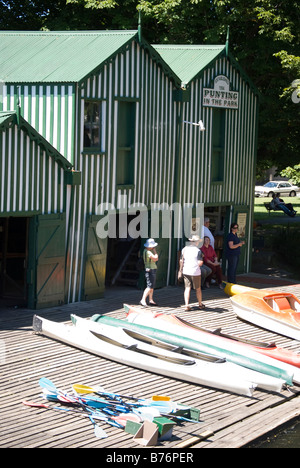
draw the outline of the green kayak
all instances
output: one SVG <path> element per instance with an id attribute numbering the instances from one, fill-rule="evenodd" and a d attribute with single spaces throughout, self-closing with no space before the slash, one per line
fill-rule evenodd
<path id="1" fill-rule="evenodd" d="M 159 329 L 154 328 L 99 314 L 91 316 L 92 321 L 101 323 L 116 327 L 120 327 L 138 332 L 148 337 L 150 341 L 153 345 L 155 340 L 178 346 L 178 353 L 182 347 L 184 354 L 191 350 L 206 354 L 224 358 L 228 361 L 259 372 L 284 380 L 289 385 L 293 385 L 293 374 L 292 370 L 285 368 L 285 365 L 270 358 L 262 357 L 258 354 L 256 358 L 240 354 L 235 350 L 231 350 L 223 348 L 217 343 L 214 345 L 195 340 Z M 71 316 L 73 322 L 76 324 L 76 317 Z"/>

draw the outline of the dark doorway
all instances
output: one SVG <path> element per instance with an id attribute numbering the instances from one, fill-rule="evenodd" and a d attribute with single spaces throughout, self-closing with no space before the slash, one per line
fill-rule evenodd
<path id="1" fill-rule="evenodd" d="M 4 303 L 19 305 L 27 305 L 27 284 L 26 279 L 28 255 L 28 232 L 29 218 L 23 217 L 10 217 L 6 218 L 0 218 L 0 300 Z"/>
<path id="2" fill-rule="evenodd" d="M 108 237 L 107 252 L 106 275 L 106 287 L 119 286 L 127 286 L 138 287 L 139 277 L 139 271 L 137 271 L 136 265 L 140 251 L 141 241 L 140 237 L 133 239 L 128 235 L 126 236 L 125 230 L 126 226 L 122 225 L 122 232 L 120 236 L 120 217 L 117 213 L 115 222 L 116 224 L 116 237 Z M 129 216 L 125 219 L 127 220 L 127 229 L 130 222 L 134 217 Z"/>

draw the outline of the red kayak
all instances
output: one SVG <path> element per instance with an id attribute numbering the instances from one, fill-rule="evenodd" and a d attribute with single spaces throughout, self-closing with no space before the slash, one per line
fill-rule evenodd
<path id="1" fill-rule="evenodd" d="M 275 343 L 270 343 L 258 342 L 222 333 L 220 329 L 212 331 L 204 329 L 181 318 L 173 314 L 167 314 L 144 309 L 140 309 L 124 304 L 124 308 L 127 314 L 127 318 L 131 314 L 145 314 L 158 321 L 157 328 L 159 328 L 159 322 L 169 323 L 178 326 L 187 328 L 190 330 L 211 334 L 225 340 L 229 340 L 242 346 L 269 357 L 300 368 L 300 355 L 292 351 L 282 348 L 277 347 Z"/>

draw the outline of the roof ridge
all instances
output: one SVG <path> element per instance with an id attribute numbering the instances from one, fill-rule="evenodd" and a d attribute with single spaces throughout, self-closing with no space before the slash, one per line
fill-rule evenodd
<path id="1" fill-rule="evenodd" d="M 25 30 L 13 31 L 0 30 L 0 34 L 11 35 L 56 35 L 60 34 L 61 35 L 86 35 L 109 34 L 107 35 L 116 34 L 121 34 L 126 35 L 135 34 L 139 31 L 135 30 L 90 30 L 92 31 L 87 30 L 83 30 L 61 31 L 29 31 Z"/>

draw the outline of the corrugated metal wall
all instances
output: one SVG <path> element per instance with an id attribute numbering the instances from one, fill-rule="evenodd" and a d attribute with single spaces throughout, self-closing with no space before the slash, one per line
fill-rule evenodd
<path id="1" fill-rule="evenodd" d="M 74 155 L 75 104 L 75 84 L 51 84 L 11 85 L 7 84 L 3 88 L 3 110 L 15 110 L 19 104 L 21 108 L 22 116 L 58 151 L 67 159 L 72 163 Z"/>
<path id="2" fill-rule="evenodd" d="M 71 273 L 70 283 L 70 294 L 73 300 L 78 300 L 81 296 L 83 277 L 80 262 L 84 255 L 86 237 L 86 226 L 88 215 L 100 213 L 98 207 L 110 203 L 117 209 L 137 203 L 150 207 L 151 203 L 172 203 L 174 178 L 174 160 L 176 148 L 175 116 L 175 106 L 173 98 L 173 85 L 169 78 L 164 75 L 161 69 L 151 58 L 148 53 L 134 41 L 127 50 L 117 56 L 115 60 L 105 65 L 100 75 L 90 77 L 83 85 L 78 103 L 78 115 L 82 116 L 78 123 L 76 147 L 76 158 L 75 167 L 82 172 L 82 186 L 76 188 L 73 211 L 74 215 L 70 229 L 70 240 L 71 258 L 78 258 L 75 262 L 77 273 Z M 121 99 L 133 99 L 136 103 L 134 173 L 133 187 L 118 187 L 116 182 L 118 121 L 118 106 Z M 83 152 L 83 127 L 84 103 L 86 99 L 99 99 L 104 101 L 105 122 L 106 124 L 105 149 L 103 153 Z"/>
<path id="3" fill-rule="evenodd" d="M 245 206 L 249 210 L 247 238 L 248 243 L 245 264 L 248 271 L 251 264 L 251 246 L 252 232 L 255 176 L 258 115 L 258 96 L 237 70 L 225 57 L 216 61 L 214 67 L 208 69 L 190 85 L 190 99 L 188 103 L 183 103 L 182 120 L 196 122 L 202 119 L 206 128 L 205 132 L 200 132 L 199 127 L 182 123 L 181 150 L 180 179 L 185 182 L 180 187 L 179 203 L 202 203 L 217 206 L 222 205 L 231 207 L 231 213 L 237 207 Z M 213 121 L 214 108 L 202 106 L 202 98 L 203 88 L 212 88 L 213 79 L 219 75 L 224 75 L 228 77 L 232 89 L 239 92 L 239 109 L 225 109 L 224 173 L 223 181 L 213 182 L 211 177 L 212 163 L 212 147 Z"/>
<path id="4" fill-rule="evenodd" d="M 73 194 L 67 199 L 70 210 L 68 221 L 68 265 L 69 276 L 66 281 L 69 301 L 80 301 L 84 279 L 84 262 L 86 245 L 87 217 L 97 213 L 98 204 L 109 202 L 119 209 L 124 200 L 121 196 L 127 195 L 127 204 L 142 203 L 149 208 L 151 203 L 166 203 L 170 206 L 175 200 L 173 193 L 177 193 L 176 201 L 182 203 L 200 203 L 220 205 L 252 205 L 253 199 L 257 106 L 257 98 L 239 73 L 225 58 L 217 61 L 214 67 L 205 70 L 202 76 L 190 85 L 191 96 L 188 103 L 174 102 L 174 85 L 145 49 L 134 41 L 128 47 L 117 55 L 115 59 L 106 63 L 98 74 L 77 85 L 21 86 L 20 90 L 22 114 L 43 136 L 73 164 L 75 169 L 82 172 L 82 184 L 73 188 Z M 225 166 L 224 183 L 211 183 L 211 146 L 213 109 L 202 107 L 202 87 L 210 87 L 213 79 L 218 73 L 228 77 L 234 90 L 240 91 L 240 106 L 238 110 L 226 110 Z M 121 99 L 131 99 L 136 101 L 134 187 L 116 187 L 118 122 L 118 106 Z M 105 127 L 104 152 L 83 152 L 83 132 L 84 102 L 87 98 L 103 100 L 103 106 Z M 18 98 L 17 86 L 4 87 L 3 110 L 15 109 Z M 198 128 L 177 123 L 181 105 L 181 119 L 196 122 L 202 118 L 207 130 L 200 133 Z M 175 181 L 177 171 L 176 160 L 179 156 L 178 177 Z M 14 206 L 15 194 L 8 207 Z M 45 205 L 49 208 L 49 202 L 46 197 Z"/>
<path id="5" fill-rule="evenodd" d="M 105 100 L 106 123 L 105 150 L 103 154 L 83 154 L 83 123 L 78 129 L 81 137 L 77 143 L 77 164 L 82 170 L 85 166 L 90 172 L 91 180 L 101 184 L 101 190 L 98 188 L 90 201 L 91 212 L 97 208 L 98 204 L 108 202 L 112 203 L 117 207 L 120 195 L 127 195 L 129 203 L 142 203 L 148 206 L 153 202 L 172 202 L 173 182 L 172 176 L 174 168 L 175 140 L 175 130 L 173 91 L 173 85 L 169 78 L 164 75 L 161 69 L 137 43 L 133 42 L 127 51 L 117 56 L 116 60 L 105 66 L 100 76 L 90 77 L 81 91 L 81 98 L 79 102 L 79 113 L 83 122 L 83 108 L 85 99 L 96 99 Z M 128 99 L 133 99 L 136 103 L 135 140 L 134 188 L 118 188 L 116 182 L 116 164 L 118 124 L 118 103 L 121 98 Z"/>
<path id="6" fill-rule="evenodd" d="M 237 70 L 230 65 L 225 58 L 217 61 L 214 68 L 205 70 L 203 76 L 192 83 L 190 89 L 191 93 L 190 102 L 183 104 L 183 120 L 197 122 L 202 119 L 206 128 L 206 132 L 200 132 L 199 127 L 183 124 L 182 129 L 181 150 L 182 160 L 180 178 L 184 182 L 180 195 L 181 202 L 199 203 L 248 205 L 253 199 L 253 188 L 254 184 L 257 126 L 257 114 L 258 100 L 254 93 Z M 224 180 L 219 182 L 212 182 L 211 175 L 212 149 L 211 143 L 213 128 L 213 119 L 214 107 L 202 107 L 202 94 L 203 88 L 211 87 L 211 83 L 214 77 L 222 74 L 228 77 L 234 90 L 239 91 L 239 109 L 225 109 L 225 129 Z"/>
<path id="7" fill-rule="evenodd" d="M 16 215 L 20 214 L 25 215 L 38 213 L 42 214 L 51 213 L 58 213 L 63 211 L 65 198 L 64 171 L 54 159 L 48 156 L 46 150 L 36 141 L 29 136 L 27 132 L 15 125 L 0 132 L 0 212 L 2 216 Z"/>

